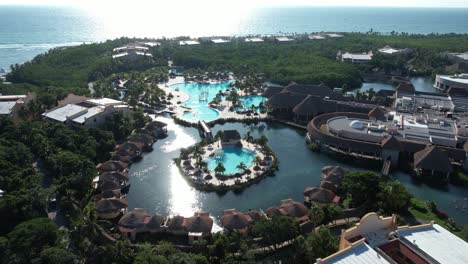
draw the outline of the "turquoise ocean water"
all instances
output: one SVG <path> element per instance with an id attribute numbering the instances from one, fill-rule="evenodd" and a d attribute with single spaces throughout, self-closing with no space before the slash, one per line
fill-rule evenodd
<path id="1" fill-rule="evenodd" d="M 316 32 L 320 31 L 359 32 L 366 32 L 370 30 L 386 33 L 393 31 L 428 34 L 433 33 L 468 33 L 468 9 L 412 8 L 377 8 L 301 7 L 256 9 L 241 15 L 236 13 L 218 16 L 205 10 L 185 13 L 179 17 L 173 10 L 159 10 L 147 15 L 125 14 L 125 20 L 116 19 L 119 15 L 103 14 L 104 10 L 97 16 L 82 10 L 63 7 L 0 6 L 0 68 L 8 69 L 11 64 L 24 62 L 31 59 L 36 55 L 56 46 L 76 45 L 85 42 L 94 42 L 123 36 L 136 37 L 171 37 L 183 35 L 198 36 L 264 34 Z M 157 14 L 168 14 L 174 18 L 163 16 Z M 176 18 L 177 23 L 167 22 Z"/>

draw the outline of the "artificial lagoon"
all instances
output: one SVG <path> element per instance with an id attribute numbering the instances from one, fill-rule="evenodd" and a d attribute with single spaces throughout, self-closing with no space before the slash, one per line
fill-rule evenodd
<path id="1" fill-rule="evenodd" d="M 267 177 L 257 184 L 249 186 L 240 193 L 228 192 L 222 195 L 215 193 L 208 193 L 192 188 L 179 170 L 173 159 L 179 157 L 181 148 L 185 148 L 200 141 L 200 137 L 196 128 L 179 126 L 169 117 L 158 117 L 157 120 L 162 121 L 168 124 L 168 137 L 157 141 L 153 146 L 155 151 L 145 154 L 143 160 L 132 165 L 129 173 L 131 188 L 127 197 L 129 201 L 129 209 L 138 208 L 146 208 L 150 212 L 171 215 L 180 214 L 188 217 L 198 210 L 209 212 L 218 220 L 224 209 L 235 208 L 241 211 L 246 211 L 250 209 L 266 209 L 284 199 L 291 198 L 299 201 L 303 201 L 303 192 L 305 187 L 318 185 L 321 178 L 321 170 L 322 166 L 337 165 L 359 170 L 369 170 L 364 167 L 354 167 L 348 164 L 343 164 L 327 155 L 314 153 L 308 149 L 305 139 L 305 131 L 274 123 L 269 124 L 263 123 L 249 125 L 241 123 L 227 123 L 223 125 L 215 125 L 212 129 L 215 135 L 219 130 L 234 129 L 239 131 L 243 137 L 249 131 L 254 138 L 264 135 L 269 139 L 268 144 L 276 154 L 279 161 L 279 169 L 273 177 Z M 468 225 L 468 213 L 466 209 L 468 202 L 464 200 L 468 195 L 468 189 L 451 185 L 440 188 L 435 188 L 414 180 L 408 175 L 397 171 L 393 177 L 401 182 L 417 197 L 424 200 L 431 200 L 436 202 L 440 210 L 445 211 L 459 223 Z"/>

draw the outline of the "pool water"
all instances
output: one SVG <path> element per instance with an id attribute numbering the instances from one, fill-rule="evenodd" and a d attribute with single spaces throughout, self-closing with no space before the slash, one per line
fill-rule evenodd
<path id="1" fill-rule="evenodd" d="M 266 101 L 266 98 L 258 95 L 256 95 L 252 96 L 240 97 L 240 101 L 241 101 L 243 108 L 243 109 L 248 110 L 253 105 L 258 107 L 260 104 L 261 103 Z"/>
<path id="2" fill-rule="evenodd" d="M 219 157 L 211 157 L 206 160 L 208 164 L 208 169 L 213 172 L 220 161 L 223 164 L 226 170 L 224 174 L 228 175 L 242 172 L 235 168 L 242 162 L 248 167 L 252 166 L 255 156 L 254 152 L 244 148 L 233 146 L 224 147 L 222 153 Z"/>
<path id="3" fill-rule="evenodd" d="M 208 104 L 210 102 L 214 99 L 219 91 L 225 92 L 229 87 L 231 81 L 226 82 L 212 84 L 184 83 L 171 85 L 170 88 L 174 89 L 178 89 L 184 92 L 189 95 L 188 101 L 182 103 L 182 105 L 192 109 L 191 111 L 184 114 L 183 118 L 190 121 L 197 121 L 201 120 L 206 121 L 212 121 L 218 118 L 219 112 L 209 107 Z M 203 100 L 200 98 L 203 97 Z"/>

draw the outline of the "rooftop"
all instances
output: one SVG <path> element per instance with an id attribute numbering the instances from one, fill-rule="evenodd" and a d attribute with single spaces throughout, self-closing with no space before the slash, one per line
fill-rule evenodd
<path id="1" fill-rule="evenodd" d="M 294 39 L 284 36 L 280 37 L 276 37 L 276 40 L 280 42 L 289 42 L 294 40 Z"/>
<path id="2" fill-rule="evenodd" d="M 184 40 L 186 41 L 181 41 L 180 40 L 179 45 L 197 45 L 201 43 L 195 40 Z"/>
<path id="3" fill-rule="evenodd" d="M 438 76 L 440 79 L 452 81 L 465 84 L 468 84 L 468 74 L 464 73 L 463 74 L 449 75 L 438 75 Z"/>
<path id="4" fill-rule="evenodd" d="M 224 39 L 218 38 L 216 39 L 211 39 L 212 42 L 216 44 L 228 43 L 231 41 Z"/>
<path id="5" fill-rule="evenodd" d="M 81 106 L 72 104 L 68 104 L 61 107 L 55 108 L 45 113 L 42 115 L 50 119 L 62 122 L 65 122 L 69 117 L 73 117 L 87 110 L 88 108 Z"/>
<path id="6" fill-rule="evenodd" d="M 94 107 L 87 109 L 87 112 L 73 119 L 73 122 L 80 123 L 80 124 L 85 123 L 86 120 L 104 111 L 105 110 L 101 107 L 97 106 L 95 107 Z"/>
<path id="7" fill-rule="evenodd" d="M 263 42 L 265 41 L 261 38 L 247 38 L 246 37 L 245 42 Z"/>
<path id="8" fill-rule="evenodd" d="M 371 60 L 373 55 L 370 51 L 370 53 L 358 54 L 351 53 L 345 52 L 347 53 L 342 54 L 342 59 L 360 60 Z"/>
<path id="9" fill-rule="evenodd" d="M 109 98 L 99 98 L 95 99 L 90 99 L 86 101 L 88 102 L 95 105 L 100 106 L 117 105 L 123 104 L 123 102 L 121 101 L 116 100 Z"/>
<path id="10" fill-rule="evenodd" d="M 468 252 L 468 243 L 467 243 L 461 239 L 437 224 L 415 228 L 401 228 L 397 231 L 400 237 L 403 237 L 415 245 L 420 249 L 442 264 L 446 263 L 455 264 L 463 264 L 468 263 L 468 255 L 465 253 Z"/>
<path id="11" fill-rule="evenodd" d="M 12 110 L 16 104 L 16 101 L 0 101 L 0 115 L 7 115 L 12 113 Z"/>
<path id="12" fill-rule="evenodd" d="M 317 264 L 352 264 L 391 264 L 373 249 L 362 240 L 355 243 L 350 247 L 344 250 L 338 252 L 324 259 L 317 261 Z"/>

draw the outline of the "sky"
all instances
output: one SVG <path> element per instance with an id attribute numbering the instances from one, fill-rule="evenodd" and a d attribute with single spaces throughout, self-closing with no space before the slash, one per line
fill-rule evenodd
<path id="1" fill-rule="evenodd" d="M 384 0 L 380 1 L 376 0 L 329 0 L 325 1 L 321 0 L 180 0 L 174 1 L 168 0 L 133 0 L 129 2 L 128 0 L 39 0 L 0 0 L 0 4 L 7 5 L 69 5 L 82 7 L 88 9 L 92 9 L 99 5 L 99 7 L 119 4 L 126 5 L 140 5 L 150 7 L 167 6 L 165 5 L 175 6 L 174 3 L 177 2 L 176 6 L 201 6 L 224 5 L 233 5 L 247 7 L 284 6 L 381 6 L 404 7 L 468 7 L 468 0 Z"/>

